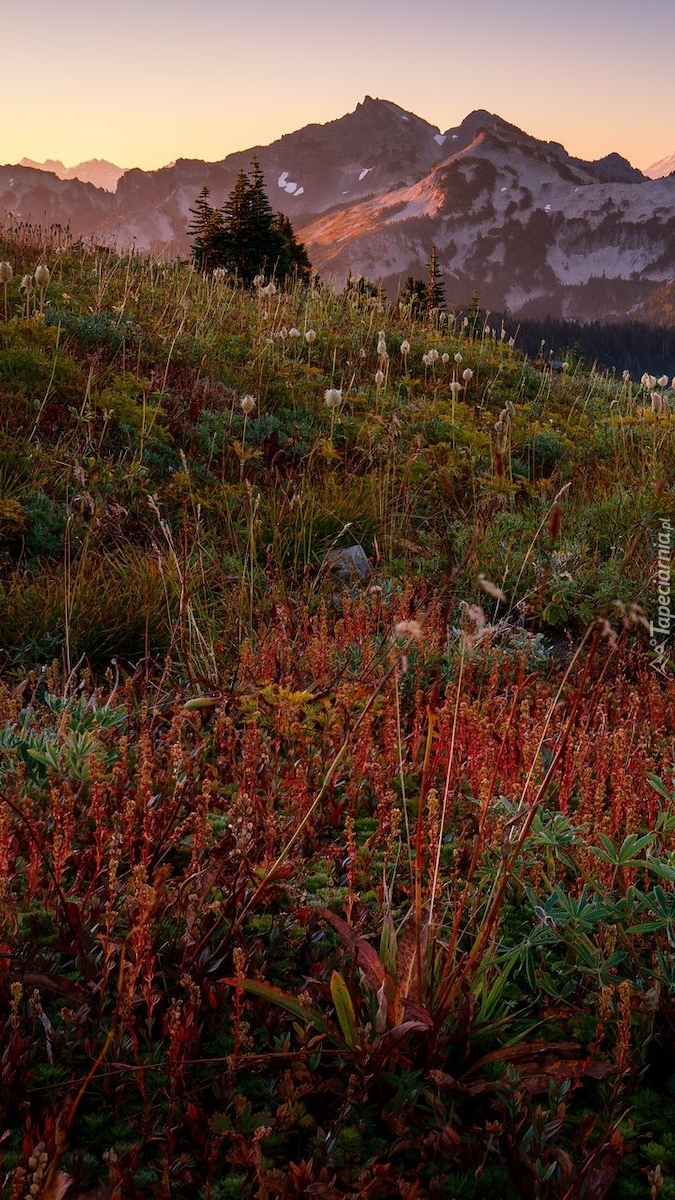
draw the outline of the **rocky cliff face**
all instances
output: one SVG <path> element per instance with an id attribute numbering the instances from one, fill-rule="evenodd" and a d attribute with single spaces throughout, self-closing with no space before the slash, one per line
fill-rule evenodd
<path id="1" fill-rule="evenodd" d="M 675 275 L 675 176 L 649 180 L 616 153 L 593 163 L 573 158 L 557 143 L 540 141 L 486 111 L 473 112 L 457 127 L 444 132 L 390 102 L 368 98 L 352 113 L 325 125 L 309 125 L 268 145 L 231 155 L 217 164 L 185 159 L 155 172 L 130 170 L 120 177 L 115 194 L 27 167 L 0 167 L 0 207 L 27 221 L 68 223 L 73 233 L 166 255 L 187 255 L 189 211 L 202 187 L 209 187 L 213 205 L 223 204 L 241 169 L 247 170 L 255 153 L 265 174 L 271 205 L 289 215 L 318 272 L 341 286 L 349 272 L 383 282 L 392 296 L 408 274 L 423 278 L 432 243 L 437 248 L 449 305 L 466 301 L 475 287 L 483 304 L 519 315 L 558 315 L 578 318 L 626 316 Z"/>

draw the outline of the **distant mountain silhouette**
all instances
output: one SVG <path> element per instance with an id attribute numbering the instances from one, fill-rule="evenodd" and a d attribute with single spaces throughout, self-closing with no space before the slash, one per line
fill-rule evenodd
<path id="1" fill-rule="evenodd" d="M 59 160 L 47 160 L 41 163 L 23 157 L 19 165 L 51 172 L 61 179 L 68 180 L 74 179 L 91 183 L 95 186 L 111 192 L 115 191 L 120 177 L 125 173 L 126 168 L 121 168 L 105 160 L 99 159 L 88 160 L 73 167 L 67 167 Z"/>

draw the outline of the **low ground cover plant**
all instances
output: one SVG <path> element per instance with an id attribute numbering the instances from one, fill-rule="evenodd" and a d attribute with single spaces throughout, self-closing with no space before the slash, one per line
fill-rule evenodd
<path id="1" fill-rule="evenodd" d="M 70 243 L 63 231 L 4 229 L 0 257 L 13 265 L 0 332 L 0 910 L 0 1153 L 5 1196 L 218 1197 L 666 1197 L 674 1191 L 672 1138 L 674 953 L 673 676 L 661 576 L 673 514 L 674 426 L 670 384 L 533 364 L 484 320 L 467 328 L 458 313 L 423 320 L 355 288 L 338 297 L 323 286 L 243 289 L 223 276 Z M 359 569 L 336 571 L 336 552 L 356 545 Z"/>

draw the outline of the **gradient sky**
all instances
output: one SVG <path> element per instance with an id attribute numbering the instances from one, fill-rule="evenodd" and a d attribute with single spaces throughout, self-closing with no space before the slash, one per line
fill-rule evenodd
<path id="1" fill-rule="evenodd" d="M 457 125 L 472 109 L 486 108 L 538 137 L 562 142 L 571 154 L 592 159 L 617 150 L 640 168 L 675 152 L 675 109 L 670 54 L 675 42 L 675 2 L 665 0 L 410 0 L 142 0 L 3 0 L 2 79 L 5 102 L 0 129 L 0 163 L 60 158 L 67 166 L 98 156 L 124 167 L 156 168 L 182 156 L 217 161 L 232 151 L 265 144 L 310 122 L 327 122 L 353 110 L 366 94 L 391 100 L 443 129 Z"/>

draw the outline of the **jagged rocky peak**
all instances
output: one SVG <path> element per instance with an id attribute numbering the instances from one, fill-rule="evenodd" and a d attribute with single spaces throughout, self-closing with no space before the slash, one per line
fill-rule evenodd
<path id="1" fill-rule="evenodd" d="M 403 123 L 412 123 L 416 127 L 422 126 L 432 133 L 440 132 L 437 126 L 432 125 L 425 120 L 399 106 L 393 102 L 376 98 L 366 95 L 363 101 L 357 105 L 353 116 L 359 115 L 370 120 Z"/>
<path id="2" fill-rule="evenodd" d="M 613 152 L 588 164 L 599 181 L 605 183 L 638 183 L 645 181 L 645 175 L 639 170 L 631 165 L 629 161 L 616 152 Z"/>

